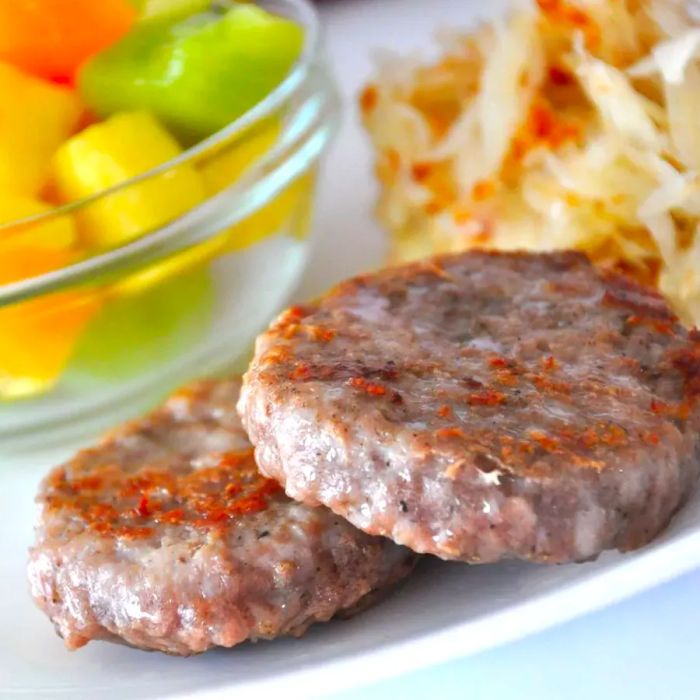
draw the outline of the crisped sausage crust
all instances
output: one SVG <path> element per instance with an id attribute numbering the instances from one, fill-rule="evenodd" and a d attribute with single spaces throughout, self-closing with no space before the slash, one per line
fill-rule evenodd
<path id="1" fill-rule="evenodd" d="M 29 577 L 33 596 L 52 621 L 69 648 L 77 648 L 92 639 L 106 639 L 175 654 L 199 653 L 213 646 L 229 647 L 247 639 L 271 638 L 283 634 L 301 635 L 312 622 L 329 620 L 335 613 L 360 606 L 368 595 L 409 573 L 415 555 L 383 538 L 375 538 L 362 533 L 325 508 L 313 508 L 290 501 L 277 484 L 259 475 L 235 409 L 241 381 L 200 382 L 177 393 L 160 409 L 143 419 L 133 422 L 55 470 L 45 479 L 40 492 L 41 516 L 29 565 Z"/>
<path id="2" fill-rule="evenodd" d="M 697 481 L 699 465 L 698 410 L 700 347 L 697 334 L 684 330 L 657 292 L 593 267 L 583 255 L 569 252 L 546 254 L 468 252 L 387 270 L 349 280 L 317 302 L 289 309 L 258 339 L 255 358 L 246 376 L 239 406 L 262 472 L 282 482 L 289 496 L 311 504 L 322 503 L 368 533 L 385 535 L 420 552 L 473 562 L 491 562 L 507 556 L 554 563 L 588 559 L 607 548 L 632 549 L 648 542 L 664 528 Z"/>

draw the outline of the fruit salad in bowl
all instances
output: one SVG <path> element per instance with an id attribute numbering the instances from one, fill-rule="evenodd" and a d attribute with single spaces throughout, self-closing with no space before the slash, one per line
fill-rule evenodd
<path id="1" fill-rule="evenodd" d="M 334 89 L 319 53 L 315 13 L 303 0 L 273 0 L 259 4 L 194 0 L 74 0 L 41 0 L 0 7 L 0 280 L 0 439 L 3 449 L 23 444 L 40 429 L 47 440 L 109 424 L 120 414 L 134 413 L 185 379 L 230 367 L 245 354 L 255 333 L 288 298 L 305 266 L 318 161 L 335 129 L 338 109 Z"/>

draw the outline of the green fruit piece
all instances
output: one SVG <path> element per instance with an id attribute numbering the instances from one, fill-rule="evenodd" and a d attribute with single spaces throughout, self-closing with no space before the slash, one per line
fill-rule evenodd
<path id="1" fill-rule="evenodd" d="M 183 353 L 208 332 L 211 323 L 214 304 L 213 282 L 207 268 L 198 268 L 149 288 L 140 294 L 117 297 L 107 304 L 86 329 L 77 347 L 66 376 L 66 382 L 101 381 L 123 381 L 145 372 L 154 370 Z"/>
<path id="2" fill-rule="evenodd" d="M 178 13 L 142 21 L 120 41 L 98 54 L 85 65 L 79 76 L 79 89 L 86 104 L 102 117 L 119 111 L 145 109 L 151 111 L 185 143 L 192 143 L 220 129 L 258 103 L 282 81 L 299 55 L 303 44 L 303 32 L 300 26 L 289 20 L 271 14 L 256 6 L 240 4 L 223 13 L 206 12 L 184 17 Z"/>

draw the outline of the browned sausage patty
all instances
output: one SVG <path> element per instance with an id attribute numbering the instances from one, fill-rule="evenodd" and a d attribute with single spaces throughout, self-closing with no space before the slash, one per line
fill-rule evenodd
<path id="1" fill-rule="evenodd" d="M 229 647 L 247 639 L 271 638 L 283 634 L 300 635 L 314 621 L 326 621 L 338 612 L 354 607 L 370 593 L 388 585 L 410 572 L 415 555 L 385 539 L 367 536 L 325 508 L 313 508 L 290 501 L 275 482 L 260 477 L 235 410 L 240 380 L 198 383 L 178 393 L 147 418 L 133 422 L 53 472 L 44 481 L 38 499 L 43 509 L 29 563 L 29 577 L 33 596 L 52 621 L 69 648 L 76 648 L 93 639 L 106 639 L 176 654 L 199 653 L 213 646 Z"/>
<path id="2" fill-rule="evenodd" d="M 322 503 L 368 533 L 385 535 L 420 552 L 472 562 L 491 562 L 507 556 L 552 563 L 588 559 L 608 548 L 632 549 L 647 543 L 664 528 L 697 481 L 700 459 L 698 392 L 700 385 L 700 341 L 696 332 L 687 333 L 656 292 L 593 267 L 584 256 L 577 253 L 533 254 L 470 252 L 388 270 L 346 281 L 316 303 L 287 310 L 258 341 L 255 358 L 246 376 L 239 406 L 262 472 L 282 482 L 289 496 L 310 504 Z"/>

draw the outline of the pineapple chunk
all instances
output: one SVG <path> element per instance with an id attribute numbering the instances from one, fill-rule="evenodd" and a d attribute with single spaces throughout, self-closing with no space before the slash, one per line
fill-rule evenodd
<path id="1" fill-rule="evenodd" d="M 19 247 L 35 247 L 59 250 L 70 248 L 76 243 L 76 233 L 74 223 L 70 216 L 55 216 L 48 220 L 0 231 L 0 264 L 4 268 L 12 267 L 12 249 Z M 40 214 L 50 210 L 49 205 L 31 197 L 19 194 L 0 192 L 0 225 L 9 223 L 15 220 Z"/>
<path id="2" fill-rule="evenodd" d="M 0 399 L 15 399 L 47 391 L 56 382 L 65 367 L 86 324 L 101 304 L 95 292 L 69 291 L 61 292 L 0 308 Z M 0 232 L 0 285 L 33 277 L 69 265 L 78 258 L 75 250 L 76 232 L 71 216 L 63 215 L 39 223 L 10 228 Z M 19 218 L 42 213 L 49 209 L 48 205 L 30 197 L 3 192 L 0 196 L 0 225 Z"/>
<path id="3" fill-rule="evenodd" d="M 82 114 L 80 102 L 73 91 L 26 74 L 10 65 L 0 62 L 0 159 L 0 190 L 36 195 L 41 189 L 47 177 L 50 160 L 59 145 L 69 137 L 77 127 Z"/>
<path id="4" fill-rule="evenodd" d="M 280 128 L 278 123 L 270 121 L 266 126 L 249 133 L 220 153 L 216 154 L 204 163 L 201 168 L 202 174 L 208 190 L 212 192 L 218 192 L 229 186 L 238 179 L 266 153 L 272 148 L 279 136 Z"/>
<path id="5" fill-rule="evenodd" d="M 107 188 L 115 186 L 176 156 L 181 152 L 179 145 L 151 115 L 145 112 L 120 113 L 104 122 L 89 127 L 65 143 L 56 154 L 53 161 L 53 176 L 56 188 L 62 201 L 69 201 L 96 194 Z M 100 197 L 97 201 L 84 207 L 76 216 L 80 239 L 89 248 L 100 249 L 116 247 L 167 223 L 202 201 L 206 195 L 201 175 L 189 165 L 182 165 L 110 195 Z"/>
<path id="6" fill-rule="evenodd" d="M 59 378 L 74 351 L 78 338 L 88 322 L 101 305 L 98 296 L 80 292 L 61 292 L 5 308 L 0 308 L 0 399 L 13 399 L 25 397 L 49 390 Z"/>
<path id="7" fill-rule="evenodd" d="M 304 238 L 308 232 L 309 217 L 304 215 L 304 210 L 309 208 L 315 180 L 311 174 L 304 174 L 291 183 L 271 200 L 252 214 L 227 230 L 228 239 L 224 247 L 224 252 L 236 252 L 280 231 L 288 223 L 292 229 L 296 221 L 296 228 L 289 232 L 296 237 Z M 221 191 L 238 180 L 272 148 L 279 137 L 280 125 L 276 122 L 270 121 L 262 128 L 246 135 L 243 139 L 204 163 L 201 169 L 207 188 L 214 193 Z"/>
<path id="8" fill-rule="evenodd" d="M 44 296 L 9 306 L 0 308 L 0 399 L 15 399 L 47 391 L 54 385 L 65 367 L 86 324 L 102 303 L 97 292 L 67 291 Z M 75 253 L 65 249 L 34 247 L 17 247 L 11 249 L 11 265 L 6 265 L 3 252 L 3 264 L 0 268 L 0 284 L 38 275 L 74 262 Z"/>
<path id="9" fill-rule="evenodd" d="M 234 252 L 248 247 L 268 237 L 283 231 L 300 240 L 307 238 L 310 228 L 310 212 L 314 182 L 313 175 L 305 174 L 294 181 L 269 202 L 254 213 L 228 229 L 228 240 L 224 249 L 225 252 Z"/>
<path id="10" fill-rule="evenodd" d="M 130 275 L 125 279 L 115 284 L 112 289 L 118 296 L 138 295 L 149 288 L 155 286 L 164 280 L 177 277 L 196 267 L 203 267 L 225 248 L 228 238 L 227 234 L 223 232 L 185 251 Z"/>

